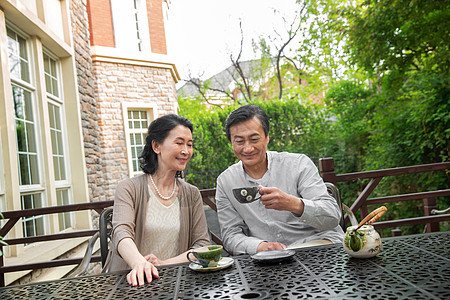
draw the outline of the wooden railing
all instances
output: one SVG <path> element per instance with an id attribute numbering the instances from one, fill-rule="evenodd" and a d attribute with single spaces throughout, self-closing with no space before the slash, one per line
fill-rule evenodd
<path id="1" fill-rule="evenodd" d="M 374 224 L 375 228 L 379 229 L 384 228 L 393 228 L 401 226 L 406 226 L 422 224 L 426 224 L 427 232 L 432 232 L 439 231 L 439 222 L 450 220 L 450 214 L 440 215 L 432 215 L 432 211 L 437 208 L 436 203 L 436 198 L 441 197 L 450 196 L 450 189 L 398 195 L 373 198 L 369 198 L 370 195 L 384 177 L 435 171 L 450 170 L 450 162 L 436 163 L 379 170 L 340 174 L 336 174 L 334 170 L 334 162 L 333 158 L 321 158 L 319 161 L 319 167 L 323 181 L 331 182 L 339 188 L 338 182 L 354 181 L 360 179 L 370 179 L 370 181 L 352 205 L 351 210 L 355 213 L 360 210 L 362 219 L 368 214 L 367 206 L 373 204 L 380 204 L 412 200 L 422 199 L 424 204 L 424 216 L 412 218 L 379 222 Z M 393 235 L 401 234 L 400 230 L 394 230 Z M 346 225 L 349 220 L 347 215 L 344 220 Z"/>
<path id="2" fill-rule="evenodd" d="M 87 210 L 94 210 L 99 213 L 105 208 L 113 205 L 113 201 L 99 201 L 101 202 L 96 202 L 50 207 L 3 212 L 3 218 L 9 221 L 0 229 L 0 236 L 6 236 L 13 227 L 21 218 L 26 217 L 78 211 Z M 4 266 L 4 257 L 0 255 L 0 286 L 5 286 L 5 280 L 4 273 L 27 270 L 31 270 L 79 264 L 82 260 L 82 258 L 77 258 L 63 259 L 33 263 L 17 265 Z M 98 230 L 92 229 L 94 230 L 81 230 L 73 232 L 44 235 L 3 240 L 10 246 L 20 244 L 25 244 L 37 242 L 57 240 L 91 236 L 95 234 Z M 92 257 L 91 262 L 96 262 L 101 261 L 101 257 L 98 255 Z M 0 250 L 3 250 L 3 246 L 0 243 Z"/>
<path id="3" fill-rule="evenodd" d="M 450 189 L 376 198 L 368 198 L 371 193 L 383 177 L 450 169 L 450 162 L 371 171 L 345 174 L 335 174 L 333 158 L 324 158 L 319 160 L 319 167 L 324 181 L 331 182 L 338 186 L 338 182 L 351 181 L 359 179 L 372 179 L 350 208 L 354 211 L 360 210 L 363 216 L 367 215 L 367 205 L 419 199 L 424 199 L 424 217 L 388 221 L 375 223 L 375 228 L 392 228 L 400 226 L 420 224 L 427 224 L 427 232 L 439 231 L 439 222 L 450 220 L 450 214 L 432 216 L 430 211 L 436 207 L 436 197 L 450 196 Z M 94 210 L 99 213 L 105 208 L 113 205 L 113 200 L 97 202 L 31 209 L 16 211 L 3 212 L 3 216 L 7 221 L 0 230 L 0 236 L 5 236 L 21 218 L 26 217 L 86 210 Z M 3 256 L 0 256 L 0 286 L 4 286 L 5 282 L 4 273 L 13 272 L 79 264 L 83 258 L 73 258 L 17 265 L 4 266 Z M 89 236 L 94 235 L 98 230 L 93 229 L 73 232 L 12 239 L 5 240 L 9 245 L 13 245 Z M 203 201 L 216 211 L 215 203 L 211 199 L 215 194 L 215 189 L 201 190 Z M 92 256 L 91 262 L 101 262 L 101 256 Z M 0 251 L 3 248 L 0 243 Z M 348 217 L 345 222 L 348 223 Z"/>

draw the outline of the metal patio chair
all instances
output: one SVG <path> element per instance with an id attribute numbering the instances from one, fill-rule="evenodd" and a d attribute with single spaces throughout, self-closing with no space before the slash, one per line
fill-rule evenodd
<path id="1" fill-rule="evenodd" d="M 103 267 L 105 263 L 108 254 L 109 246 L 109 242 L 111 241 L 112 219 L 113 211 L 113 207 L 108 207 L 102 211 L 99 217 L 99 231 L 94 234 L 90 239 L 83 259 L 76 269 L 70 273 L 67 277 L 76 277 L 84 275 L 87 275 L 90 262 L 92 257 L 94 245 L 100 237 L 100 247 L 102 266 Z"/>

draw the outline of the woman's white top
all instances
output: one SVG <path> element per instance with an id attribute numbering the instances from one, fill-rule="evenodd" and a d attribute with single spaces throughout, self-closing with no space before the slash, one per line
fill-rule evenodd
<path id="1" fill-rule="evenodd" d="M 150 196 L 146 214 L 144 250 L 146 249 L 145 253 L 140 253 L 144 256 L 152 253 L 162 260 L 164 260 L 178 255 L 179 243 L 180 221 L 180 208 L 177 196 L 170 206 L 166 206 L 160 202 L 160 201 L 148 186 Z"/>

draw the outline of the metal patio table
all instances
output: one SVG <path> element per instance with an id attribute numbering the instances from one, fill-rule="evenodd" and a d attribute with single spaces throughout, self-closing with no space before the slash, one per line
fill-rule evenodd
<path id="1" fill-rule="evenodd" d="M 193 271 L 185 264 L 160 267 L 160 278 L 142 287 L 130 287 L 125 280 L 126 272 L 104 274 L 0 288 L 0 299 L 254 299 L 299 299 L 306 298 L 337 299 L 450 299 L 450 232 L 440 232 L 383 239 L 383 249 L 376 257 L 367 259 L 353 259 L 344 252 L 342 245 L 327 245 L 297 249 L 295 254 L 290 260 L 275 264 L 258 264 L 247 256 L 234 256 L 234 264 L 229 268 L 207 273 Z"/>

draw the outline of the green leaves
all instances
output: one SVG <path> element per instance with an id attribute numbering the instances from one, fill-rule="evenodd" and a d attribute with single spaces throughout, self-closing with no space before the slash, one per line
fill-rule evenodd
<path id="1" fill-rule="evenodd" d="M 271 128 L 269 134 L 271 138 L 267 149 L 277 151 L 285 151 L 306 154 L 317 161 L 318 157 L 328 156 L 335 147 L 329 139 L 329 131 L 332 124 L 323 111 L 323 107 L 316 105 L 303 105 L 295 100 L 282 101 L 275 100 L 273 101 L 257 101 L 253 103 L 264 109 L 269 118 Z M 194 155 L 188 165 L 188 181 L 196 185 L 200 188 L 211 188 L 215 186 L 215 178 L 226 168 L 237 161 L 232 149 L 231 143 L 227 139 L 225 133 L 225 121 L 229 113 L 238 106 L 229 106 L 222 109 L 208 109 L 204 106 L 199 106 L 191 100 L 180 100 L 180 114 L 191 120 L 194 125 Z M 197 112 L 191 109 L 196 106 Z"/>
<path id="2" fill-rule="evenodd" d="M 281 65 L 281 75 L 283 79 L 283 91 L 282 100 L 271 101 L 278 87 L 277 77 L 265 79 L 264 101 L 256 96 L 251 101 L 265 110 L 271 121 L 269 150 L 305 153 L 316 161 L 321 157 L 332 156 L 335 160 L 336 173 L 345 173 L 448 161 L 450 153 L 450 50 L 450 6 L 449 1 L 439 0 L 422 1 L 412 0 L 365 0 L 349 1 L 327 0 L 300 0 L 299 5 L 306 5 L 300 17 L 302 27 L 298 34 L 302 37 L 288 63 Z M 236 106 L 228 106 L 221 109 L 212 108 L 208 110 L 203 104 L 180 99 L 180 112 L 194 122 L 194 156 L 189 164 L 189 181 L 203 188 L 215 186 L 215 178 L 221 171 L 236 161 L 231 145 L 225 137 L 225 119 Z M 408 177 L 391 177 L 382 181 L 372 195 L 379 196 L 449 188 L 449 174 L 429 172 Z M 389 217 L 395 219 L 418 216 L 423 211 L 420 200 L 389 204 Z M 345 204 L 351 204 L 369 181 L 360 180 L 339 185 Z M 262 52 L 261 71 L 270 67 L 271 48 L 265 40 L 261 40 L 259 46 Z M 438 200 L 438 207 L 443 208 L 450 206 L 450 198 Z M 420 232 L 424 228 L 420 226 L 408 229 L 407 233 Z M 206 182 L 199 179 L 210 176 Z"/>
<path id="3" fill-rule="evenodd" d="M 448 74 L 449 70 L 449 54 L 450 37 L 449 33 L 450 5 L 448 1 L 441 0 L 431 1 L 389 0 L 380 1 L 368 0 L 351 14 L 347 15 L 350 27 L 348 27 L 349 41 L 348 46 L 354 61 L 373 74 L 383 74 L 387 76 L 392 76 L 391 83 L 399 83 L 395 87 L 399 88 L 406 78 L 408 72 L 435 69 L 440 72 Z"/>

